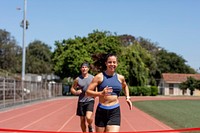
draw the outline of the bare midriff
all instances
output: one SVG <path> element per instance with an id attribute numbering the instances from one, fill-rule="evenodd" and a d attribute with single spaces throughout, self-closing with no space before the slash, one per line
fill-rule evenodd
<path id="1" fill-rule="evenodd" d="M 111 106 L 116 104 L 119 103 L 118 98 L 118 96 L 116 95 L 110 95 L 108 96 L 100 96 L 99 99 L 99 103 L 105 106 Z"/>

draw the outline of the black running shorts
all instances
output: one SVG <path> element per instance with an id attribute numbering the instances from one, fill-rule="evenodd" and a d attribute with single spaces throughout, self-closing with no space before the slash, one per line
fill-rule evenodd
<path id="1" fill-rule="evenodd" d="M 94 100 L 87 102 L 78 102 L 76 115 L 81 116 L 86 116 L 86 112 L 89 111 L 93 112 L 94 106 Z"/>
<path id="2" fill-rule="evenodd" d="M 119 125 L 120 127 L 121 119 L 120 106 L 117 107 L 112 109 L 108 109 L 102 108 L 98 106 L 96 110 L 95 119 L 95 125 L 99 127 L 106 127 L 108 125 Z"/>

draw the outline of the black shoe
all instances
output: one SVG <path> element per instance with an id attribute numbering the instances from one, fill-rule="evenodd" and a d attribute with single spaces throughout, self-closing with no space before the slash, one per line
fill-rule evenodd
<path id="1" fill-rule="evenodd" d="M 92 126 L 88 126 L 88 128 L 89 132 L 93 132 L 93 130 Z"/>

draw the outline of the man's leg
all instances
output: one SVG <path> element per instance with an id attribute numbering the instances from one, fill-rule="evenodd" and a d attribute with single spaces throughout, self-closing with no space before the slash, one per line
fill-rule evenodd
<path id="1" fill-rule="evenodd" d="M 87 106 L 86 116 L 86 120 L 88 124 L 88 128 L 89 132 L 93 132 L 92 124 L 93 122 L 93 115 L 94 105 L 94 101 L 90 101 Z"/>
<path id="2" fill-rule="evenodd" d="M 80 116 L 80 124 L 82 131 L 82 132 L 86 132 L 86 124 L 85 121 L 86 123 L 85 116 Z"/>
<path id="3" fill-rule="evenodd" d="M 93 120 L 93 112 L 89 111 L 87 111 L 86 114 L 86 120 L 88 124 L 88 126 L 89 132 L 93 132 L 92 124 Z"/>

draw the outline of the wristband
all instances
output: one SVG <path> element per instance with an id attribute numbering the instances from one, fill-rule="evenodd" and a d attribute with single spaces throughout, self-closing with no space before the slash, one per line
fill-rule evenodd
<path id="1" fill-rule="evenodd" d="M 126 99 L 130 99 L 131 97 L 130 96 L 126 96 Z"/>

